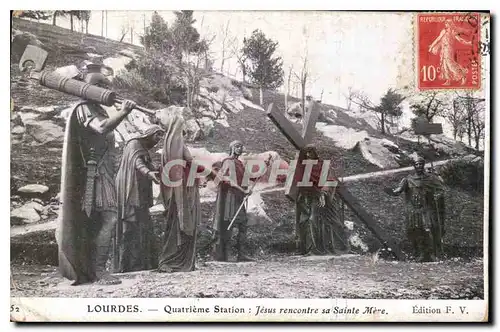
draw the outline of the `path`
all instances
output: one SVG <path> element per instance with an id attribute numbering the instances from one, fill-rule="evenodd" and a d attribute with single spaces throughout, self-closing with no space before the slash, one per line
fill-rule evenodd
<path id="1" fill-rule="evenodd" d="M 48 297 L 233 297 L 259 298 L 388 298 L 409 299 L 434 298 L 483 298 L 483 263 L 481 259 L 466 262 L 459 259 L 436 263 L 391 262 L 382 260 L 374 261 L 372 256 L 344 255 L 342 256 L 270 256 L 261 261 L 248 263 L 238 263 L 202 262 L 197 264 L 197 270 L 187 273 L 161 274 L 156 272 L 146 271 L 118 275 L 123 281 L 122 285 L 109 286 L 93 285 L 71 286 L 69 281 L 61 278 L 54 267 L 13 266 L 11 272 L 12 277 L 11 290 L 11 297 L 35 296 Z"/>

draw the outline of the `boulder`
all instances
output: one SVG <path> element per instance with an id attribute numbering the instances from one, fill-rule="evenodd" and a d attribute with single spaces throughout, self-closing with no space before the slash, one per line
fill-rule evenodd
<path id="1" fill-rule="evenodd" d="M 35 209 L 33 204 L 28 203 L 24 205 L 11 211 L 11 222 L 14 224 L 28 224 L 37 222 L 41 220 L 40 216 L 36 210 Z"/>
<path id="2" fill-rule="evenodd" d="M 37 46 L 43 48 L 43 44 L 34 34 L 27 32 L 19 31 L 21 30 L 12 29 L 11 36 L 12 43 L 11 46 L 11 54 L 14 58 L 14 62 L 18 62 L 21 58 L 25 50 L 27 45 L 32 45 Z"/>
<path id="3" fill-rule="evenodd" d="M 14 135 L 21 135 L 25 133 L 26 129 L 24 127 L 20 126 L 14 126 L 11 130 L 11 134 Z"/>
<path id="4" fill-rule="evenodd" d="M 21 194 L 37 194 L 41 195 L 46 194 L 49 190 L 49 188 L 47 186 L 39 184 L 29 184 L 18 189 L 18 192 Z"/>
<path id="5" fill-rule="evenodd" d="M 41 121 L 29 121 L 26 125 L 27 134 L 31 136 L 36 142 L 40 144 L 44 144 L 55 141 L 58 142 L 63 142 L 64 136 L 64 128 L 56 124 L 49 120 L 43 120 Z"/>

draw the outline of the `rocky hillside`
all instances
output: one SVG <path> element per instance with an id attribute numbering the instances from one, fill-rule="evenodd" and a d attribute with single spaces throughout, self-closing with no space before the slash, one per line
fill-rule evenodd
<path id="1" fill-rule="evenodd" d="M 53 236 L 54 221 L 57 216 L 61 154 L 65 118 L 77 99 L 59 92 L 47 89 L 22 76 L 18 68 L 18 62 L 27 44 L 39 45 L 50 52 L 46 68 L 64 71 L 69 65 L 79 67 L 87 61 L 100 61 L 111 69 L 115 77 L 126 71 L 125 65 L 143 53 L 142 48 L 96 36 L 82 34 L 58 27 L 17 19 L 12 23 L 11 66 L 11 93 L 13 104 L 11 119 L 12 154 L 11 161 L 12 224 L 16 227 L 13 243 L 43 242 L 49 252 L 53 252 L 54 241 Z M 173 111 L 181 112 L 187 120 L 191 149 L 195 155 L 225 155 L 229 141 L 236 139 L 243 140 L 250 155 L 272 150 L 277 157 L 286 160 L 293 158 L 296 151 L 267 117 L 263 108 L 258 104 L 259 94 L 251 85 L 236 81 L 213 72 L 202 81 L 201 94 L 210 102 L 205 115 L 195 117 L 189 109 L 146 100 L 144 106 L 168 112 Z M 409 165 L 411 155 L 423 148 L 417 144 L 417 138 L 407 132 L 397 135 L 380 135 L 373 114 L 347 111 L 337 106 L 320 104 L 321 112 L 314 141 L 322 157 L 331 160 L 336 172 L 339 177 Z M 292 244 L 292 218 L 293 206 L 281 192 L 251 196 L 249 207 L 254 231 L 251 236 L 256 252 L 275 251 L 288 251 Z M 377 185 L 363 180 L 352 185 L 354 193 L 367 200 L 367 205 L 392 235 L 401 239 L 402 231 L 401 216 L 394 207 L 402 207 L 402 200 L 375 199 L 380 196 L 381 182 Z M 435 161 L 470 154 L 470 150 L 463 145 L 438 134 L 430 145 L 424 145 L 425 152 Z M 302 111 L 296 99 L 290 97 L 291 103 L 285 107 L 283 95 L 272 91 L 264 91 L 264 108 L 271 104 L 287 113 L 288 118 L 300 129 Z M 148 124 L 150 119 L 135 110 L 115 132 L 118 144 L 134 136 L 140 127 Z M 201 191 L 206 223 L 201 230 L 209 234 L 214 195 L 213 189 L 209 186 Z M 457 197 L 482 209 L 481 195 L 461 192 Z M 469 246 L 478 247 L 482 242 L 481 227 L 477 228 Z M 355 222 L 353 234 L 365 234 L 366 230 Z M 12 254 L 21 256 L 26 247 L 20 244 Z M 43 186 L 27 190 L 22 188 L 33 183 Z M 46 233 L 31 234 L 28 230 L 34 227 Z M 361 252 L 370 249 L 363 243 L 358 245 Z M 134 91 L 129 91 L 128 97 L 135 97 Z M 396 182 L 402 175 L 388 181 Z M 480 220 L 473 225 L 482 226 Z M 51 226 L 36 226 L 44 223 Z M 456 239 L 450 238 L 456 246 Z"/>

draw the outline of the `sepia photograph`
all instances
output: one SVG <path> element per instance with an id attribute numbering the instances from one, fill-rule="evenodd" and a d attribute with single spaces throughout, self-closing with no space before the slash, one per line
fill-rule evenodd
<path id="1" fill-rule="evenodd" d="M 13 322 L 89 321 L 164 322 L 293 322 L 489 322 L 490 140 L 490 11 L 366 11 L 30 10 L 12 10 L 10 56 L 10 317 Z"/>

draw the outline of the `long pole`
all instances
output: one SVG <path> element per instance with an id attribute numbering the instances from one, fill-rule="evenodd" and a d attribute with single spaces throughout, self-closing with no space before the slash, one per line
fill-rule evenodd
<path id="1" fill-rule="evenodd" d="M 101 35 L 103 38 L 104 34 L 104 11 L 105 10 L 101 11 Z"/>

